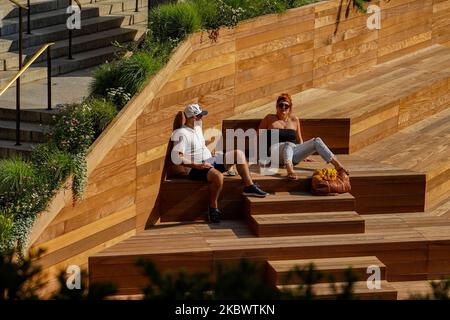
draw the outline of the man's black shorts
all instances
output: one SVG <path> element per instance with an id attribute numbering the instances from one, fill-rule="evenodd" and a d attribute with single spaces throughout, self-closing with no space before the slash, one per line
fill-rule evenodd
<path id="1" fill-rule="evenodd" d="M 193 180 L 203 181 L 207 181 L 207 175 L 209 171 L 212 168 L 198 169 L 192 168 L 189 173 L 189 178 Z M 215 163 L 213 165 L 214 169 L 215 169 L 223 173 L 224 172 L 228 171 L 227 170 L 223 164 L 219 164 Z"/>

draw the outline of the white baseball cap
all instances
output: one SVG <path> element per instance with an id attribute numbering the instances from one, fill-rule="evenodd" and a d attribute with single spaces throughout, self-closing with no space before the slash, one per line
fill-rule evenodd
<path id="1" fill-rule="evenodd" d="M 186 118 L 190 118 L 195 116 L 200 115 L 204 116 L 208 114 L 208 111 L 204 110 L 203 112 L 199 104 L 190 104 L 186 106 L 184 110 L 184 115 L 185 113 Z"/>

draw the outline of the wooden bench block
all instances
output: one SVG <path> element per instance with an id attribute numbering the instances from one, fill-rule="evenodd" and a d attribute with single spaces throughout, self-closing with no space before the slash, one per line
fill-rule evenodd
<path id="1" fill-rule="evenodd" d="M 344 281 L 344 272 L 351 267 L 354 274 L 358 279 L 360 281 L 366 280 L 368 276 L 367 269 L 370 266 L 378 266 L 380 269 L 380 280 L 386 280 L 386 267 L 376 256 L 361 256 L 359 257 L 325 258 L 326 259 L 309 259 L 285 260 L 267 261 L 266 268 L 266 275 L 269 282 L 272 286 L 283 285 L 289 285 L 298 283 L 299 279 L 293 274 L 288 280 L 287 278 L 289 271 L 292 271 L 296 267 L 303 269 L 308 267 L 312 263 L 317 271 L 321 272 L 325 277 L 321 279 L 321 283 L 327 282 L 330 280 L 326 276 L 333 275 L 335 283 Z"/>

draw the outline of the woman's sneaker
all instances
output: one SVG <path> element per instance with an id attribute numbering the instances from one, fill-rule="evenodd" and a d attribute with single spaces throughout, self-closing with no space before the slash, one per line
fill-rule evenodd
<path id="1" fill-rule="evenodd" d="M 257 185 L 254 184 L 246 187 L 244 187 L 243 194 L 243 195 L 248 196 L 263 197 L 267 196 L 268 193 L 259 188 Z"/>
<path id="2" fill-rule="evenodd" d="M 210 223 L 220 223 L 220 215 L 221 213 L 219 209 L 217 208 L 209 208 L 208 211 L 208 219 Z"/>

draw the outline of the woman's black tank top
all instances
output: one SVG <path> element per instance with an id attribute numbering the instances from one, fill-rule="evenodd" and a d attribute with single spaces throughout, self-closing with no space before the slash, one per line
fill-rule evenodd
<path id="1" fill-rule="evenodd" d="M 291 142 L 296 143 L 297 138 L 296 135 L 296 131 L 293 129 L 269 129 L 268 132 L 267 136 L 268 140 L 268 146 L 272 146 L 272 139 L 272 132 L 277 131 L 278 131 L 279 137 L 279 142 Z"/>

